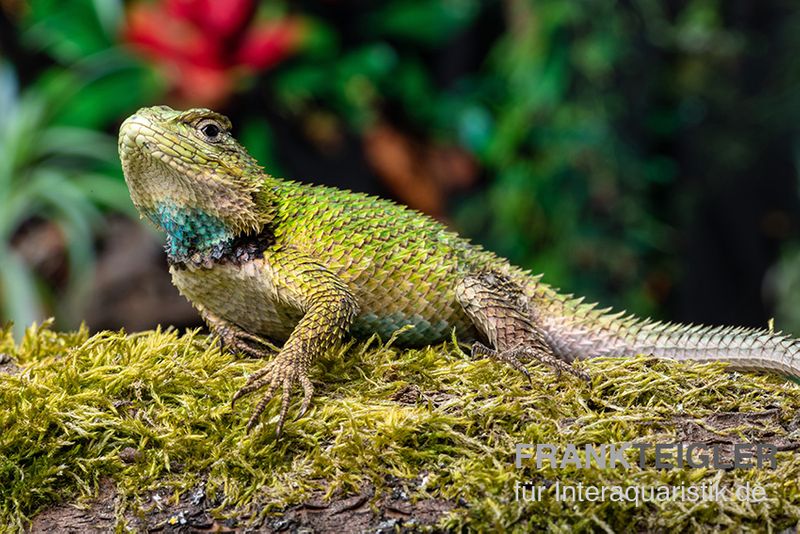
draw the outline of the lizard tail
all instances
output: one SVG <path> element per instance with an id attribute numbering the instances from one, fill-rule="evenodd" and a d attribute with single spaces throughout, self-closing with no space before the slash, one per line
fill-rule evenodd
<path id="1" fill-rule="evenodd" d="M 547 340 L 559 356 L 569 360 L 606 356 L 631 356 L 646 354 L 668 359 L 705 362 L 714 361 L 726 362 L 736 369 L 772 371 L 800 378 L 800 340 L 780 332 L 770 330 L 720 326 L 712 327 L 666 323 L 609 313 L 605 310 L 595 310 L 593 305 L 567 300 L 562 301 L 556 313 L 539 313 L 537 319 L 544 329 Z"/>

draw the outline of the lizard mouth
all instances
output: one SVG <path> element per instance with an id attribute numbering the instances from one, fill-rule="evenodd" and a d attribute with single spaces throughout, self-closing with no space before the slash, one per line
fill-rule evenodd
<path id="1" fill-rule="evenodd" d="M 184 201 L 194 197 L 193 190 L 197 187 L 192 182 L 193 173 L 190 163 L 176 148 L 180 143 L 177 135 L 163 130 L 156 121 L 140 111 L 121 123 L 118 145 L 123 171 L 133 203 L 142 215 L 151 220 L 158 200 L 162 197 L 175 201 Z"/>
<path id="2" fill-rule="evenodd" d="M 143 127 L 147 127 L 149 125 L 149 121 L 145 118 L 137 114 L 134 114 L 127 118 L 120 127 L 119 142 L 121 154 L 123 148 L 133 148 L 137 146 L 136 139 Z"/>

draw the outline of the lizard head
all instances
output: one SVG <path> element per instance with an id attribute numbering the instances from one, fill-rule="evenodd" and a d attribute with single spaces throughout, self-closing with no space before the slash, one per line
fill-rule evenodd
<path id="1" fill-rule="evenodd" d="M 231 123 L 227 117 L 207 109 L 174 110 L 164 105 L 141 109 L 124 121 L 120 129 L 118 146 L 123 170 L 133 203 L 141 214 L 173 238 L 191 241 L 190 246 L 208 247 L 236 235 L 260 231 L 274 216 L 268 178 L 257 163 L 231 135 Z"/>

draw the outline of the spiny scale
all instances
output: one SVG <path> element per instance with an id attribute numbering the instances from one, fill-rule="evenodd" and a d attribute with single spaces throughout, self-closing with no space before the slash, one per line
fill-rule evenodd
<path id="1" fill-rule="evenodd" d="M 563 357 L 584 359 L 599 356 L 631 356 L 639 354 L 649 354 L 670 359 L 700 361 L 724 361 L 739 369 L 777 371 L 792 376 L 800 376 L 800 341 L 784 333 L 760 329 L 737 327 L 688 325 L 639 319 L 631 315 L 609 313 L 602 310 L 587 309 L 586 305 L 556 300 L 550 301 L 555 306 L 548 306 L 545 300 L 543 315 L 547 324 L 548 339 L 556 346 Z"/>

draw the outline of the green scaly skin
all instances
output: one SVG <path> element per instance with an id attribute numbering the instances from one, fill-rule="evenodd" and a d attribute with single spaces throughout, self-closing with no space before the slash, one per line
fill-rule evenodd
<path id="1" fill-rule="evenodd" d="M 307 410 L 314 388 L 306 373 L 314 360 L 350 335 L 363 338 L 375 333 L 385 338 L 409 325 L 397 338 L 398 345 L 419 346 L 442 342 L 455 330 L 460 340 L 473 343 L 473 353 L 494 357 L 527 374 L 524 365 L 534 359 L 587 380 L 589 376 L 572 366 L 573 360 L 599 356 L 628 356 L 642 353 L 676 359 L 728 361 L 738 368 L 775 371 L 800 376 L 800 342 L 777 332 L 736 328 L 674 325 L 610 313 L 555 291 L 535 277 L 449 231 L 429 217 L 385 200 L 351 192 L 281 180 L 266 174 L 230 134 L 230 120 L 210 110 L 194 109 L 182 112 L 164 106 L 142 109 L 122 123 L 119 150 L 128 187 L 138 212 L 166 233 L 173 282 L 228 348 L 259 357 L 269 356 L 268 340 L 284 345 L 262 370 L 250 377 L 233 400 L 264 387 L 264 396 L 247 424 L 252 429 L 273 395 L 282 394 L 277 433 L 283 427 L 293 386 L 300 384 L 304 393 L 300 416 Z"/>

